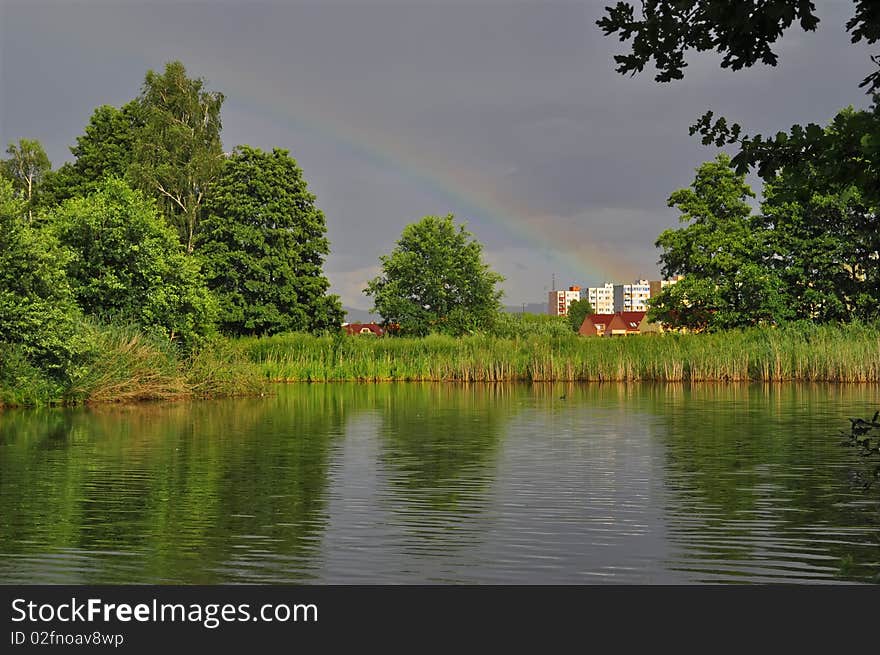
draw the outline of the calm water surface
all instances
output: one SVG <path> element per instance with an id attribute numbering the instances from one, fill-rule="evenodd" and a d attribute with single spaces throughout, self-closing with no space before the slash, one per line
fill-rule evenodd
<path id="1" fill-rule="evenodd" d="M 231 583 L 244 582 L 413 583 L 633 583 L 875 581 L 880 570 L 880 483 L 864 491 L 874 464 L 839 443 L 849 415 L 869 417 L 880 404 L 880 389 L 867 386 L 504 385 L 492 386 L 338 384 L 277 386 L 273 397 L 189 403 L 0 413 L 0 583 Z"/>

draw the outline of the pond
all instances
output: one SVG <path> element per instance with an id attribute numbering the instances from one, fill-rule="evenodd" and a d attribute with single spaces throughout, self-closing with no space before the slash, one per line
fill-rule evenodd
<path id="1" fill-rule="evenodd" d="M 269 397 L 163 404 L 0 412 L 0 583 L 640 583 L 877 581 L 880 570 L 880 482 L 866 489 L 875 462 L 840 444 L 850 416 L 870 417 L 880 404 L 877 387 L 817 385 L 681 385 L 623 384 L 463 385 L 402 383 L 275 386 Z"/>

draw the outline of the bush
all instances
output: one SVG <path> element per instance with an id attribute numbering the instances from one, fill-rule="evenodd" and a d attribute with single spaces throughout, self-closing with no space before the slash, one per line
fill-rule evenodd
<path id="1" fill-rule="evenodd" d="M 553 316 L 541 314 L 522 313 L 518 314 L 501 313 L 491 331 L 491 335 L 501 338 L 513 338 L 524 339 L 535 336 L 561 337 L 571 335 L 571 329 L 567 317 Z"/>
<path id="2" fill-rule="evenodd" d="M 175 233 L 159 215 L 153 202 L 117 178 L 104 181 L 96 192 L 86 198 L 74 198 L 63 203 L 52 218 L 52 225 L 61 243 L 70 249 L 71 255 L 65 266 L 75 299 L 85 313 L 103 322 L 120 324 L 135 323 L 150 333 L 191 345 L 212 333 L 217 304 L 207 288 L 197 259 L 185 255 Z"/>
<path id="3" fill-rule="evenodd" d="M 25 222 L 23 214 L 24 204 L 14 198 L 11 184 L 0 178 L 0 343 L 8 344 L 4 350 L 14 347 L 16 361 L 23 356 L 30 364 L 43 369 L 49 377 L 57 377 L 66 369 L 82 350 L 84 345 L 76 330 L 80 317 L 64 271 L 69 258 L 52 235 L 33 228 Z"/>

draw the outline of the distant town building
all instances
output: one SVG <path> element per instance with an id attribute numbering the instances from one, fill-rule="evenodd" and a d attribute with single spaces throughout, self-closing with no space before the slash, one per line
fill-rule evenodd
<path id="1" fill-rule="evenodd" d="M 614 314 L 614 285 L 610 282 L 601 287 L 591 287 L 587 289 L 587 298 L 596 314 Z"/>
<path id="2" fill-rule="evenodd" d="M 345 332 L 350 335 L 364 335 L 383 336 L 384 332 L 383 328 L 379 325 L 374 323 L 352 323 L 350 324 L 345 324 L 342 326 Z"/>
<path id="3" fill-rule="evenodd" d="M 653 280 L 649 282 L 650 288 L 650 297 L 653 298 L 657 296 L 665 288 L 681 280 L 684 277 L 681 275 L 677 275 L 672 278 L 663 280 Z"/>
<path id="4" fill-rule="evenodd" d="M 648 307 L 647 301 L 651 296 L 650 282 L 647 280 L 639 280 L 631 284 L 627 284 L 613 285 L 614 303 L 614 312 L 643 312 L 647 311 Z"/>
<path id="5" fill-rule="evenodd" d="M 615 319 L 616 315 L 612 313 L 598 313 L 587 316 L 579 329 L 579 334 L 583 336 L 604 336 L 609 329 L 612 323 Z"/>
<path id="6" fill-rule="evenodd" d="M 670 279 L 662 280 L 651 280 L 641 279 L 629 284 L 615 284 L 607 281 L 603 286 L 589 287 L 583 290 L 576 286 L 572 286 L 567 290 L 554 290 L 549 292 L 548 305 L 548 314 L 558 316 L 566 316 L 571 302 L 582 298 L 588 300 L 596 315 L 611 315 L 621 312 L 647 312 L 649 308 L 648 300 L 657 296 L 663 289 L 681 280 L 683 276 L 679 275 Z"/>
<path id="7" fill-rule="evenodd" d="M 579 330 L 579 334 L 583 336 L 615 336 L 634 335 L 660 332 L 663 328 L 658 324 L 648 322 L 646 312 L 617 312 L 612 314 L 593 314 L 586 317 Z"/>
<path id="8" fill-rule="evenodd" d="M 581 299 L 580 286 L 570 286 L 568 290 L 553 290 L 549 292 L 548 303 L 548 314 L 554 316 L 564 316 L 568 314 L 569 305 L 573 302 Z"/>

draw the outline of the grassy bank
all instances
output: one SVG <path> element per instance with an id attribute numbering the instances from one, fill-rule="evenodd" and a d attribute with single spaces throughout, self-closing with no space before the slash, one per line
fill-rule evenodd
<path id="1" fill-rule="evenodd" d="M 264 378 L 259 378 L 256 369 L 230 352 L 231 341 L 222 339 L 203 347 L 199 352 L 190 356 L 182 356 L 171 343 L 144 335 L 134 328 L 83 326 L 83 335 L 89 346 L 76 359 L 64 363 L 60 370 L 46 370 L 33 365 L 17 349 L 0 344 L 0 406 L 74 405 L 88 403 L 127 402 L 254 394 L 264 390 L 268 383 Z"/>
<path id="2" fill-rule="evenodd" d="M 23 365 L 17 376 L 9 374 L 8 358 L 0 384 L 0 401 L 5 405 L 129 401 L 246 394 L 262 392 L 269 382 L 398 381 L 743 381 L 880 382 L 880 327 L 859 325 L 839 326 L 801 325 L 777 329 L 754 329 L 713 334 L 685 335 L 672 334 L 618 338 L 581 338 L 574 335 L 506 339 L 484 336 L 458 338 L 431 336 L 423 339 L 351 337 L 292 334 L 261 338 L 218 339 L 186 359 L 176 354 L 174 349 L 125 329 L 105 331 L 92 359 L 81 364 L 65 383 L 52 383 Z"/>

